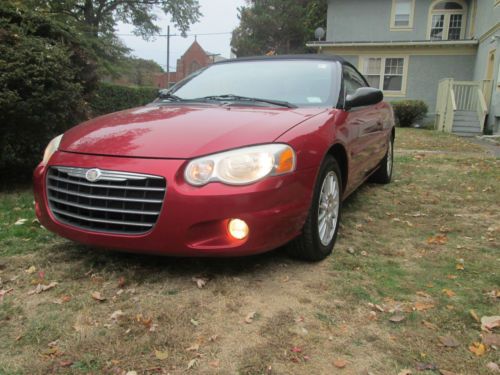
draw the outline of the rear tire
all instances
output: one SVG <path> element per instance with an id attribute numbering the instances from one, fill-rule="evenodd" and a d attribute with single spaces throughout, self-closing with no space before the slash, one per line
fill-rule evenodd
<path id="1" fill-rule="evenodd" d="M 386 184 L 390 183 L 392 179 L 393 165 L 393 147 L 394 141 L 392 136 L 388 144 L 388 148 L 386 154 L 382 160 L 378 169 L 374 172 L 370 178 L 370 181 L 381 184 Z"/>
<path id="2" fill-rule="evenodd" d="M 342 181 L 340 169 L 338 163 L 332 156 L 328 155 L 325 159 L 320 169 L 313 195 L 312 203 L 301 235 L 288 245 L 288 251 L 290 255 L 301 260 L 312 261 L 318 261 L 322 260 L 332 253 L 336 239 L 340 221 Z"/>

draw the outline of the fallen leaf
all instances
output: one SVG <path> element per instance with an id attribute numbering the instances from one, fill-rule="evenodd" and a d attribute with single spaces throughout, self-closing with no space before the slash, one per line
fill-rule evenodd
<path id="1" fill-rule="evenodd" d="M 208 283 L 209 279 L 205 277 L 194 277 L 193 276 L 192 281 L 194 281 L 199 289 L 201 289 Z"/>
<path id="2" fill-rule="evenodd" d="M 469 346 L 469 350 L 477 356 L 481 356 L 485 354 L 487 348 L 486 347 L 483 343 L 473 342 L 472 345 Z"/>
<path id="3" fill-rule="evenodd" d="M 447 278 L 451 280 L 454 280 L 458 278 L 458 276 L 456 275 L 451 274 L 447 275 Z"/>
<path id="4" fill-rule="evenodd" d="M 428 328 L 433 330 L 437 330 L 439 328 L 436 325 L 430 322 L 423 320 L 422 323 L 424 326 Z"/>
<path id="5" fill-rule="evenodd" d="M 29 268 L 24 271 L 28 274 L 34 274 L 32 273 L 36 272 L 36 267 L 34 266 L 30 266 Z"/>
<path id="6" fill-rule="evenodd" d="M 481 329 L 484 331 L 489 331 L 494 329 L 495 328 L 500 327 L 500 316 L 483 316 L 481 319 Z"/>
<path id="7" fill-rule="evenodd" d="M 416 294 L 422 297 L 427 298 L 431 298 L 431 296 L 429 294 L 422 291 L 417 291 Z"/>
<path id="8" fill-rule="evenodd" d="M 126 284 L 126 280 L 125 277 L 121 276 L 120 276 L 118 280 L 118 287 L 120 288 L 124 288 Z"/>
<path id="9" fill-rule="evenodd" d="M 436 306 L 432 303 L 420 302 L 416 302 L 414 306 L 415 310 L 420 311 L 424 311 L 435 307 Z"/>
<path id="10" fill-rule="evenodd" d="M 95 291 L 91 293 L 92 298 L 97 301 L 102 302 L 106 300 L 107 299 L 103 296 L 102 296 L 100 292 L 96 291 Z"/>
<path id="11" fill-rule="evenodd" d="M 197 359 L 195 358 L 190 361 L 189 362 L 187 366 L 187 368 L 188 370 L 193 368 L 195 367 L 197 363 Z"/>
<path id="12" fill-rule="evenodd" d="M 339 368 L 341 369 L 346 367 L 348 363 L 345 359 L 336 359 L 333 363 L 335 367 Z"/>
<path id="13" fill-rule="evenodd" d="M 0 292 L 0 301 L 2 301 L 5 295 L 13 291 L 15 289 L 11 288 L 9 289 L 5 289 L 7 290 L 1 289 Z"/>
<path id="14" fill-rule="evenodd" d="M 291 351 L 291 352 L 296 353 L 301 353 L 302 351 L 303 350 L 299 347 L 296 346 L 292 348 Z"/>
<path id="15" fill-rule="evenodd" d="M 27 219 L 19 219 L 13 224 L 16 225 L 22 225 L 26 223 Z"/>
<path id="16" fill-rule="evenodd" d="M 187 351 L 198 351 L 200 347 L 201 346 L 197 343 L 196 343 L 192 345 L 185 350 Z"/>
<path id="17" fill-rule="evenodd" d="M 125 313 L 121 310 L 116 310 L 111 314 L 110 319 L 114 321 L 118 321 L 119 319 L 125 315 Z"/>
<path id="18" fill-rule="evenodd" d="M 406 319 L 405 315 L 401 314 L 395 314 L 389 318 L 389 322 L 390 321 L 394 323 L 398 323 L 404 321 Z"/>
<path id="19" fill-rule="evenodd" d="M 482 335 L 482 341 L 485 345 L 490 346 L 495 346 L 500 347 L 500 334 L 490 333 L 485 333 L 483 334 Z"/>
<path id="20" fill-rule="evenodd" d="M 443 289 L 442 292 L 448 296 L 449 298 L 450 296 L 450 298 L 455 296 L 456 295 L 455 292 L 451 291 L 453 290 L 447 289 Z"/>
<path id="21" fill-rule="evenodd" d="M 165 351 L 155 350 L 155 357 L 159 360 L 163 360 L 167 359 L 169 355 L 167 351 Z"/>
<path id="22" fill-rule="evenodd" d="M 209 339 L 210 342 L 215 342 L 217 340 L 218 336 L 219 335 L 212 335 Z"/>
<path id="23" fill-rule="evenodd" d="M 190 320 L 191 324 L 195 325 L 193 326 L 198 326 L 199 324 L 199 322 L 197 320 L 193 319 Z"/>
<path id="24" fill-rule="evenodd" d="M 446 234 L 437 234 L 437 235 L 429 237 L 427 240 L 427 243 L 430 244 L 444 245 L 445 244 L 448 242 L 448 238 L 447 238 Z"/>
<path id="25" fill-rule="evenodd" d="M 480 323 L 481 321 L 476 312 L 474 312 L 476 311 L 472 309 L 468 311 L 470 312 L 469 313 L 472 318 L 477 322 Z"/>
<path id="26" fill-rule="evenodd" d="M 459 375 L 455 373 L 456 372 L 448 371 L 443 369 L 439 369 L 440 374 L 443 375 Z"/>
<path id="27" fill-rule="evenodd" d="M 220 364 L 220 360 L 216 360 L 208 362 L 209 366 L 215 368 L 219 368 Z"/>
<path id="28" fill-rule="evenodd" d="M 489 362 L 486 366 L 487 368 L 493 372 L 499 372 L 500 374 L 500 368 L 498 364 L 493 362 Z"/>
<path id="29" fill-rule="evenodd" d="M 73 363 L 73 361 L 69 360 L 63 360 L 65 361 L 60 361 L 59 364 L 61 367 L 68 367 L 72 365 Z"/>
<path id="30" fill-rule="evenodd" d="M 256 312 L 250 312 L 245 318 L 245 322 L 248 324 L 252 323 L 256 315 Z"/>
<path id="31" fill-rule="evenodd" d="M 38 284 L 36 288 L 28 293 L 28 295 L 38 294 L 40 293 L 51 289 L 58 285 L 58 283 L 56 282 L 51 282 L 50 284 L 46 285 L 42 284 Z"/>
<path id="32" fill-rule="evenodd" d="M 458 347 L 460 344 L 453 336 L 447 335 L 449 336 L 438 336 L 439 340 L 443 346 L 452 348 L 454 347 Z"/>
<path id="33" fill-rule="evenodd" d="M 400 375 L 412 375 L 412 371 L 408 369 L 404 369 L 402 370 L 397 374 Z"/>

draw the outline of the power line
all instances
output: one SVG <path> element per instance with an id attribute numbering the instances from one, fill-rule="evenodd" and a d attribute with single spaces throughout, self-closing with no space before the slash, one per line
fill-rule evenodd
<path id="1" fill-rule="evenodd" d="M 232 32 L 217 32 L 213 33 L 196 33 L 183 35 L 181 34 L 170 34 L 170 37 L 181 37 L 200 36 L 221 35 L 225 35 L 232 34 Z M 115 34 L 113 35 L 120 36 L 124 36 L 141 37 L 140 35 L 132 34 Z M 165 34 L 158 34 L 156 35 L 151 36 L 153 37 L 166 37 L 169 35 Z"/>

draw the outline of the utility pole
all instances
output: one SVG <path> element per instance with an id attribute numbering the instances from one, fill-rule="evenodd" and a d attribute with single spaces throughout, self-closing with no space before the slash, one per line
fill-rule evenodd
<path id="1" fill-rule="evenodd" d="M 167 89 L 169 89 L 170 85 L 170 43 L 170 26 L 168 26 L 167 29 L 167 69 L 166 67 L 167 73 Z"/>

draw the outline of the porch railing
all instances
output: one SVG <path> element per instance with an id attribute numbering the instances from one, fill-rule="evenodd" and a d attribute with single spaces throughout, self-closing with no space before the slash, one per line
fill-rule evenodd
<path id="1" fill-rule="evenodd" d="M 484 89 L 487 89 L 487 83 L 483 82 L 469 81 L 455 81 L 449 77 L 440 81 L 438 87 L 438 91 L 436 107 L 436 129 L 445 132 L 452 132 L 455 112 L 460 111 L 476 112 L 481 128 L 481 132 L 483 131 L 485 119 L 487 112 L 487 104 L 484 93 Z"/>

